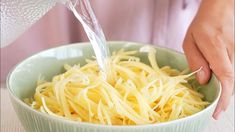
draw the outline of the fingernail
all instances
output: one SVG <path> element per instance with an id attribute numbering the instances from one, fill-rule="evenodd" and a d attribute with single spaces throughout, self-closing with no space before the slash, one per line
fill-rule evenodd
<path id="1" fill-rule="evenodd" d="M 220 107 L 218 108 L 217 108 L 213 116 L 215 120 L 217 120 L 222 116 L 220 115 L 224 112 L 223 111 Z"/>
<path id="2" fill-rule="evenodd" d="M 197 73 L 197 76 L 199 83 L 203 83 L 204 82 L 205 74 L 204 70 L 203 69 L 201 70 Z"/>
<path id="3" fill-rule="evenodd" d="M 221 118 L 221 114 L 222 116 L 224 111 L 219 112 L 216 116 L 216 120 L 219 120 Z"/>

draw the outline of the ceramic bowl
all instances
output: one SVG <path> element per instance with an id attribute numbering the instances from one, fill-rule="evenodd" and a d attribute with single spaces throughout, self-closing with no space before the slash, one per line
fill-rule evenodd
<path id="1" fill-rule="evenodd" d="M 143 125 L 123 126 L 111 126 L 80 122 L 71 121 L 51 116 L 37 111 L 25 104 L 22 100 L 28 97 L 32 97 L 35 91 L 36 82 L 39 76 L 43 76 L 46 80 L 50 80 L 53 76 L 63 72 L 63 64 L 69 64 L 71 65 L 76 63 L 85 64 L 85 58 L 89 58 L 94 55 L 93 50 L 90 43 L 78 43 L 54 48 L 43 51 L 26 59 L 16 66 L 9 75 L 7 82 L 7 86 L 9 90 L 11 100 L 15 110 L 26 132 L 202 132 L 207 125 L 211 118 L 218 101 L 221 91 L 221 87 L 219 82 L 214 75 L 212 77 L 207 85 L 199 86 L 199 92 L 205 95 L 205 100 L 212 102 L 207 108 L 195 114 L 188 117 L 163 123 Z M 181 70 L 188 68 L 184 54 L 168 49 L 159 47 L 155 47 L 157 52 L 156 53 L 157 61 L 160 66 L 168 65 L 174 68 Z M 110 41 L 109 45 L 111 52 L 122 48 L 126 50 L 139 50 L 144 44 L 132 42 Z M 146 53 L 137 53 L 144 63 L 146 59 Z"/>

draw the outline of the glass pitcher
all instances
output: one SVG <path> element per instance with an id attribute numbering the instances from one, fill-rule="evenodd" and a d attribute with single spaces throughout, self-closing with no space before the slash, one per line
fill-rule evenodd
<path id="1" fill-rule="evenodd" d="M 0 5 L 1 3 L 1 21 L 0 19 L 1 27 L 1 47 L 3 47 L 10 44 L 11 43 L 24 32 L 29 28 L 38 20 L 52 8 L 58 3 L 64 4 L 64 5 L 68 7 L 70 5 L 69 4 L 73 3 L 74 5 L 78 5 L 76 9 L 78 10 L 81 15 L 82 13 L 82 19 L 89 19 L 89 17 L 86 17 L 88 13 L 86 11 L 82 11 L 80 10 L 84 8 L 84 6 L 89 6 L 90 8 L 90 4 L 89 0 L 1 0 Z"/>

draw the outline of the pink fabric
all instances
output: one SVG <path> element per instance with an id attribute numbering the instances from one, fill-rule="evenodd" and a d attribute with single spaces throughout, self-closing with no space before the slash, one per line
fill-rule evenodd
<path id="1" fill-rule="evenodd" d="M 121 40 L 141 42 L 155 44 L 182 51 L 181 45 L 187 29 L 195 14 L 200 3 L 198 0 L 117 0 L 92 0 L 92 6 L 102 28 L 106 36 L 107 40 Z M 11 45 L 1 49 L 1 81 L 4 81 L 10 69 L 19 62 L 25 58 L 35 53 L 48 48 L 75 42 L 88 41 L 88 40 L 79 22 L 67 8 L 62 5 L 57 5 L 20 37 Z"/>

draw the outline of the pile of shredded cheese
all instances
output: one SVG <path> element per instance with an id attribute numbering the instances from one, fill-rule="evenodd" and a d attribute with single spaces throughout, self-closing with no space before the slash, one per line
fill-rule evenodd
<path id="1" fill-rule="evenodd" d="M 99 124 L 116 125 L 138 125 L 164 122 L 174 120 L 192 115 L 204 109 L 209 103 L 202 100 L 203 95 L 194 90 L 187 82 L 187 78 L 195 73 L 184 75 L 180 72 L 167 66 L 160 68 L 156 62 L 155 49 L 151 48 L 148 53 L 148 57 L 150 64 L 150 66 L 141 62 L 139 58 L 134 55 L 139 51 L 122 51 L 114 52 L 110 60 L 109 70 L 106 81 L 104 78 L 98 67 L 96 60 L 87 60 L 87 64 L 83 66 L 77 65 L 71 66 L 65 65 L 66 72 L 54 77 L 51 82 L 42 81 L 41 78 L 38 83 L 35 94 L 33 99 L 25 99 L 25 102 L 29 104 L 32 108 L 52 116 L 83 122 L 87 122 Z"/>

